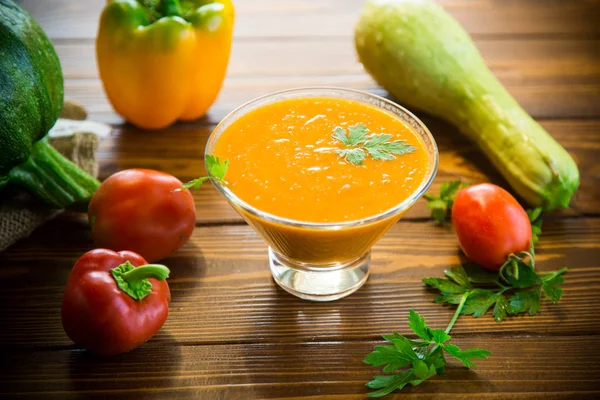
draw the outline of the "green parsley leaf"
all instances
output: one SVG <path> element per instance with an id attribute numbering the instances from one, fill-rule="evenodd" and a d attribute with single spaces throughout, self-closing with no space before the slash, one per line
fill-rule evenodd
<path id="1" fill-rule="evenodd" d="M 406 385 L 412 381 L 414 376 L 412 368 L 400 373 L 395 375 L 387 376 L 374 376 L 374 380 L 367 383 L 368 388 L 376 389 L 380 388 L 380 390 L 368 393 L 368 397 L 381 397 L 386 395 L 394 391 L 403 389 Z"/>
<path id="2" fill-rule="evenodd" d="M 341 155 L 339 156 L 345 157 L 346 161 L 356 165 L 361 165 L 366 157 L 365 151 L 360 148 L 354 148 L 352 149 L 340 149 L 336 150 L 336 154 Z"/>
<path id="3" fill-rule="evenodd" d="M 463 287 L 454 283 L 449 280 L 440 278 L 426 278 L 422 280 L 424 284 L 435 287 L 442 292 L 449 294 L 463 294 L 467 289 Z"/>
<path id="4" fill-rule="evenodd" d="M 381 375 L 379 376 L 374 376 L 374 380 L 371 381 L 366 384 L 366 386 L 372 389 L 377 389 L 386 387 L 394 381 L 395 375 Z"/>
<path id="5" fill-rule="evenodd" d="M 395 332 L 395 337 L 389 341 L 393 344 L 394 349 L 404 358 L 409 360 L 413 360 L 418 358 L 415 353 L 412 345 L 409 339 L 396 333 Z"/>
<path id="6" fill-rule="evenodd" d="M 205 165 L 208 172 L 209 176 L 200 177 L 186 183 L 182 185 L 183 186 L 172 191 L 176 192 L 192 188 L 197 189 L 205 182 L 212 179 L 221 181 L 221 182 L 225 183 L 224 179 L 229 166 L 229 160 L 220 161 L 219 157 L 211 155 L 205 155 Z"/>
<path id="7" fill-rule="evenodd" d="M 386 142 L 382 144 L 382 150 L 394 154 L 399 155 L 403 155 L 411 153 L 417 150 L 417 148 L 411 145 L 406 143 L 406 140 L 397 140 L 392 142 Z M 365 147 L 369 147 L 366 142 Z"/>
<path id="8" fill-rule="evenodd" d="M 441 186 L 439 196 L 431 194 L 425 194 L 424 197 L 427 201 L 427 206 L 431 211 L 431 215 L 437 222 L 441 224 L 445 222 L 451 212 L 452 207 L 455 195 L 461 187 L 464 188 L 470 186 L 469 182 L 464 184 L 459 180 L 454 181 L 444 182 Z"/>
<path id="9" fill-rule="evenodd" d="M 496 293 L 491 290 L 481 289 L 474 289 L 469 296 L 466 301 L 462 309 L 462 314 L 467 315 L 472 315 L 475 317 L 480 317 L 486 314 L 490 307 L 496 303 L 498 296 Z"/>
<path id="10" fill-rule="evenodd" d="M 393 136 L 389 134 L 373 134 L 370 138 L 364 145 L 364 147 L 375 160 L 392 160 L 396 158 L 393 154 L 402 155 L 416 151 L 418 149 L 408 144 L 407 145 L 405 140 L 401 140 L 390 142 L 389 141 Z"/>
<path id="11" fill-rule="evenodd" d="M 440 198 L 450 199 L 451 198 L 455 195 L 461 186 L 461 184 L 462 184 L 460 180 L 456 180 L 456 181 L 445 182 L 441 185 L 440 192 Z"/>
<path id="12" fill-rule="evenodd" d="M 395 340 L 400 340 L 404 338 L 405 337 L 401 335 L 397 332 L 394 332 L 390 335 L 383 335 L 382 337 L 387 341 L 391 343 L 394 343 Z M 410 342 L 414 349 L 414 347 L 418 344 Z M 423 342 L 418 342 L 419 344 L 422 343 Z"/>
<path id="13" fill-rule="evenodd" d="M 441 345 L 442 344 L 450 340 L 451 336 L 447 334 L 444 330 L 440 329 L 430 329 L 431 334 L 434 342 Z"/>
<path id="14" fill-rule="evenodd" d="M 456 266 L 463 268 L 469 279 L 470 282 L 476 284 L 497 284 L 498 278 L 498 274 L 494 272 L 487 270 L 476 264 L 472 263 L 468 263 L 461 266 Z"/>
<path id="15" fill-rule="evenodd" d="M 435 303 L 441 304 L 446 303 L 455 305 L 459 304 L 462 298 L 462 293 L 460 294 L 456 294 L 442 293 L 432 301 Z"/>
<path id="16" fill-rule="evenodd" d="M 369 137 L 369 138 L 365 143 L 365 148 L 368 147 L 376 148 L 384 144 L 388 141 L 394 136 L 390 134 L 374 134 Z"/>
<path id="17" fill-rule="evenodd" d="M 364 124 L 359 124 L 348 128 L 348 133 L 341 127 L 335 127 L 332 137 L 351 149 L 339 149 L 335 152 L 347 161 L 355 165 L 362 165 L 368 154 L 375 160 L 392 160 L 396 158 L 395 155 L 403 155 L 418 150 L 402 140 L 390 142 L 393 135 L 389 134 L 373 134 L 369 135 L 369 131 Z"/>
<path id="18" fill-rule="evenodd" d="M 544 293 L 545 299 L 555 303 L 559 301 L 563 293 L 563 289 L 555 285 L 551 285 L 543 281 L 542 286 L 542 290 Z M 564 282 L 564 278 L 560 277 L 561 281 L 558 283 L 560 283 Z"/>
<path id="19" fill-rule="evenodd" d="M 446 221 L 448 209 L 447 203 L 443 200 L 437 199 L 433 199 L 430 201 L 428 201 L 427 206 L 431 211 L 431 217 L 437 221 L 440 225 Z M 426 194 L 424 197 L 427 199 L 431 199 Z"/>
<path id="20" fill-rule="evenodd" d="M 409 315 L 409 326 L 412 331 L 419 337 L 425 341 L 430 342 L 432 339 L 432 335 L 430 329 L 426 326 L 425 319 L 416 312 L 414 310 L 410 310 Z"/>
<path id="21" fill-rule="evenodd" d="M 345 145 L 347 146 L 351 146 L 349 137 L 348 137 L 346 132 L 343 128 L 338 126 L 334 129 L 334 133 L 332 135 L 333 138 L 336 139 L 341 142 Z"/>
<path id="22" fill-rule="evenodd" d="M 470 359 L 487 359 L 488 356 L 491 355 L 491 352 L 481 349 L 470 349 L 463 351 L 457 346 L 452 344 L 443 346 L 443 350 L 464 364 L 468 368 L 477 367 Z"/>
<path id="23" fill-rule="evenodd" d="M 433 349 L 427 358 L 430 363 L 435 367 L 438 375 L 443 375 L 445 372 L 445 367 L 446 363 L 445 359 L 444 354 L 441 347 L 438 347 Z"/>
<path id="24" fill-rule="evenodd" d="M 419 379 L 414 380 L 410 382 L 414 386 L 420 384 L 427 379 L 436 375 L 437 375 L 436 367 L 433 365 L 429 365 L 421 360 L 416 360 L 413 364 L 413 371 L 414 377 Z"/>
<path id="25" fill-rule="evenodd" d="M 497 297 L 495 306 L 493 310 L 493 315 L 496 322 L 500 323 L 505 319 L 507 315 L 512 314 L 512 308 L 510 304 L 504 295 L 500 294 Z"/>
<path id="26" fill-rule="evenodd" d="M 393 346 L 375 346 L 375 350 L 367 356 L 364 360 L 365 363 L 375 366 L 379 366 L 384 365 L 383 372 L 391 373 L 403 367 L 411 365 L 413 360 L 418 358 L 415 352 L 414 358 L 400 352 Z"/>
<path id="27" fill-rule="evenodd" d="M 457 265 L 450 268 L 444 271 L 444 273 L 447 277 L 451 279 L 459 285 L 468 289 L 472 289 L 471 281 L 465 269 L 461 265 Z"/>
<path id="28" fill-rule="evenodd" d="M 541 287 L 537 287 L 537 288 L 527 291 L 518 292 L 512 296 L 509 300 L 513 315 L 529 311 L 529 315 L 534 315 L 538 313 L 540 309 L 541 305 Z"/>
<path id="29" fill-rule="evenodd" d="M 205 155 L 205 161 L 207 170 L 211 176 L 220 180 L 223 181 L 229 166 L 229 160 L 220 161 L 219 157 L 211 155 Z"/>
<path id="30" fill-rule="evenodd" d="M 353 127 L 349 127 L 349 146 L 355 146 L 361 143 L 363 143 L 367 140 L 367 136 L 369 133 L 369 131 L 364 124 L 359 124 Z"/>
<path id="31" fill-rule="evenodd" d="M 527 312 L 533 315 L 539 312 L 541 304 L 541 292 L 546 300 L 554 303 L 560 300 L 563 290 L 558 286 L 565 282 L 563 274 L 567 271 L 566 267 L 558 271 L 539 274 L 528 263 L 533 264 L 533 254 L 524 252 L 517 255 L 511 255 L 505 265 L 500 269 L 499 273 L 493 273 L 473 264 L 467 264 L 463 266 L 455 266 L 445 271 L 446 279 L 438 278 L 427 278 L 423 280 L 424 284 L 437 288 L 441 294 L 432 301 L 436 303 L 460 304 L 464 292 L 469 294 L 461 310 L 461 314 L 477 317 L 484 316 L 493 306 L 493 315 L 496 322 L 502 322 L 507 316 Z M 512 291 L 512 296 L 508 300 L 503 294 L 507 291 Z M 533 289 L 529 291 L 518 291 L 518 289 Z"/>
<path id="32" fill-rule="evenodd" d="M 368 139 L 368 135 L 369 131 L 364 124 L 360 124 L 355 126 L 349 127 L 349 136 L 343 128 L 338 126 L 334 129 L 333 138 L 339 140 L 345 145 L 349 147 L 355 146 L 362 143 L 366 142 Z"/>
<path id="33" fill-rule="evenodd" d="M 409 326 L 422 340 L 409 340 L 397 332 L 383 336 L 386 341 L 393 343 L 393 346 L 375 346 L 374 351 L 367 355 L 364 362 L 373 366 L 384 366 L 383 372 L 394 373 L 401 368 L 407 369 L 393 375 L 382 375 L 374 376 L 373 380 L 366 384 L 370 389 L 379 389 L 369 393 L 368 397 L 380 397 L 403 388 L 409 383 L 414 386 L 418 385 L 430 378 L 444 373 L 446 362 L 444 356 L 444 351 L 460 360 L 468 367 L 475 366 L 470 360 L 476 358 L 485 358 L 491 353 L 485 350 L 473 349 L 462 351 L 456 346 L 448 343 L 451 339 L 450 335 L 446 332 L 450 330 L 459 314 L 456 314 L 446 329 L 432 329 L 428 327 L 425 320 L 415 310 L 410 310 L 409 317 Z"/>
<path id="34" fill-rule="evenodd" d="M 365 363 L 374 366 L 386 365 L 383 369 L 384 372 L 394 372 L 400 368 L 412 365 L 413 361 L 419 358 L 414 351 L 410 342 L 407 338 L 406 338 L 395 333 L 393 337 L 387 336 L 384 337 L 387 341 L 392 342 L 394 346 L 375 346 L 375 350 L 368 355 L 364 360 Z"/>
<path id="35" fill-rule="evenodd" d="M 564 290 L 557 286 L 565 282 L 563 275 L 567 270 L 566 266 L 560 270 L 552 273 L 550 273 L 542 278 L 542 290 L 544 293 L 545 299 L 555 303 L 559 301 Z"/>

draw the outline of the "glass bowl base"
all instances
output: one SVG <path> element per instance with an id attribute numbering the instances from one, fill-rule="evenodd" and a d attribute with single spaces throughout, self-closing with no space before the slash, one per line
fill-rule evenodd
<path id="1" fill-rule="evenodd" d="M 331 301 L 340 299 L 351 294 L 360 288 L 366 281 L 369 275 L 370 261 L 370 251 L 357 259 L 348 263 L 329 266 L 313 266 L 296 263 L 269 247 L 269 259 L 272 275 L 276 283 L 284 290 L 300 298 L 313 301 Z"/>

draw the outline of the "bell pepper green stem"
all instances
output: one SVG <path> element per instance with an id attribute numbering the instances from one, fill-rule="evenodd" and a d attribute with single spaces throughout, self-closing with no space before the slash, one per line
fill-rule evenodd
<path id="1" fill-rule="evenodd" d="M 153 278 L 159 280 L 164 280 L 168 278 L 170 271 L 166 266 L 158 264 L 148 264 L 133 269 L 123 274 L 123 279 L 129 282 L 140 281 L 149 278 Z"/>
<path id="2" fill-rule="evenodd" d="M 181 16 L 182 14 L 181 8 L 180 5 L 179 0 L 163 0 L 162 3 L 162 11 L 164 16 Z"/>
<path id="3" fill-rule="evenodd" d="M 136 268 L 128 261 L 112 269 L 111 273 L 118 287 L 135 300 L 140 301 L 152 292 L 152 285 L 147 278 L 153 278 L 159 280 L 164 280 L 168 278 L 170 271 L 166 266 L 158 264 L 147 264 Z"/>
<path id="4" fill-rule="evenodd" d="M 24 163 L 12 169 L 8 174 L 9 182 L 21 186 L 53 208 L 60 209 L 66 208 L 75 204 L 87 204 L 101 183 L 89 175 L 64 157 L 60 153 L 47 143 L 45 138 L 33 144 L 30 158 Z"/>

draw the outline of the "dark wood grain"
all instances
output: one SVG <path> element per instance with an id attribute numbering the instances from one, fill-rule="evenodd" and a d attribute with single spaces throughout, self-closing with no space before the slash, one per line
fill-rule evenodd
<path id="1" fill-rule="evenodd" d="M 348 298 L 332 303 L 307 303 L 288 294 L 277 287 L 270 277 L 265 243 L 249 226 L 221 226 L 197 228 L 188 244 L 163 261 L 172 271 L 169 281 L 173 296 L 170 315 L 165 327 L 155 338 L 155 342 L 168 341 L 173 334 L 181 344 L 260 342 L 373 339 L 384 333 L 403 327 L 409 310 L 413 308 L 424 315 L 432 326 L 444 327 L 452 317 L 453 309 L 431 303 L 436 294 L 426 289 L 420 279 L 429 276 L 442 276 L 445 268 L 464 261 L 452 232 L 429 223 L 407 221 L 398 223 L 372 250 L 372 276 L 363 288 Z M 29 346 L 33 347 L 64 346 L 71 343 L 62 331 L 59 315 L 63 286 L 76 259 L 94 246 L 84 221 L 74 216 L 50 223 L 0 256 L 0 264 L 6 272 L 0 279 L 0 325 L 10 327 L 0 332 L 0 346 Z M 600 219 L 570 218 L 547 221 L 537 253 L 537 268 L 543 272 L 569 266 L 564 298 L 558 305 L 545 305 L 540 315 L 533 318 L 518 317 L 498 324 L 490 317 L 462 319 L 453 330 L 453 335 L 467 333 L 560 335 L 597 333 L 600 329 L 600 320 L 593 310 L 600 301 L 600 265 L 596 256 L 600 242 Z"/>
<path id="2" fill-rule="evenodd" d="M 169 318 L 161 331 L 143 347 L 115 358 L 95 358 L 71 343 L 62 330 L 60 315 L 63 287 L 77 257 L 94 247 L 85 216 L 66 212 L 0 255 L 0 397 L 42 399 L 102 398 L 135 399 L 193 398 L 198 399 L 292 399 L 353 400 L 366 398 L 365 384 L 377 371 L 361 362 L 383 334 L 397 331 L 408 335 L 406 320 L 410 308 L 419 311 L 434 328 L 446 327 L 454 309 L 431 303 L 436 294 L 420 283 L 424 276 L 442 276 L 444 268 L 465 261 L 450 228 L 437 226 L 429 218 L 422 200 L 373 248 L 372 274 L 366 285 L 350 297 L 331 303 L 307 303 L 279 289 L 269 275 L 265 242 L 247 226 L 209 184 L 194 192 L 198 225 L 189 243 L 163 261 L 171 270 L 170 286 L 173 296 Z M 442 5 L 463 24 L 475 40 L 488 66 L 520 103 L 575 157 L 581 172 L 581 186 L 569 209 L 547 215 L 537 253 L 537 269 L 548 271 L 568 265 L 564 297 L 558 305 L 544 305 L 539 316 L 513 318 L 497 325 L 490 316 L 460 318 L 452 332 L 458 346 L 488 348 L 494 354 L 471 371 L 452 362 L 446 375 L 388 398 L 438 399 L 600 399 L 600 317 L 596 310 L 600 297 L 600 0 L 441 0 Z M 92 119 L 115 125 L 112 136 L 102 142 L 98 154 L 102 179 L 117 171 L 135 167 L 160 169 L 186 180 L 203 174 L 203 150 L 210 131 L 225 115 L 245 101 L 276 90 L 309 85 L 343 86 L 385 95 L 358 63 L 352 41 L 353 27 L 363 0 L 310 0 L 297 2 L 274 0 L 235 0 L 237 15 L 234 45 L 229 70 L 219 99 L 204 118 L 157 132 L 144 132 L 124 123 L 112 110 L 103 92 L 95 64 L 94 39 L 103 1 L 20 0 L 40 22 L 55 45 L 64 69 L 66 97 L 84 104 Z M 460 178 L 473 182 L 489 181 L 508 186 L 472 143 L 460 136 L 456 128 L 417 111 L 435 135 L 440 149 L 440 169 L 432 190 L 437 191 L 443 181 Z"/>
<path id="3" fill-rule="evenodd" d="M 181 346 L 175 336 L 170 336 L 168 343 L 149 343 L 131 353 L 111 359 L 96 358 L 83 352 L 66 349 L 48 351 L 4 353 L 3 361 L 15 366 L 0 376 L 0 392 L 25 394 L 32 398 L 46 397 L 68 399 L 80 396 L 95 398 L 111 395 L 126 399 L 192 398 L 205 400 L 254 398 L 263 399 L 308 397 L 334 399 L 364 399 L 367 389 L 363 384 L 379 371 L 362 363 L 362 358 L 381 342 L 363 341 L 327 342 L 300 342 L 281 344 L 264 344 Z M 486 399 L 591 399 L 600 397 L 597 375 L 600 360 L 589 359 L 588 353 L 600 353 L 600 339 L 596 336 L 553 337 L 551 341 L 541 341 L 535 337 L 500 338 L 495 336 L 480 335 L 455 339 L 460 348 L 485 347 L 494 353 L 489 359 L 476 362 L 479 368 L 470 371 L 452 362 L 444 375 L 389 399 L 409 397 L 419 399 L 435 396 L 451 399 L 481 398 Z"/>

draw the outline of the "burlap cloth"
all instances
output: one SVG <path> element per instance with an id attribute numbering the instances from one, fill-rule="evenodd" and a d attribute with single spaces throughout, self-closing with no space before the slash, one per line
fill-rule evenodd
<path id="1" fill-rule="evenodd" d="M 14 187 L 10 187 L 3 190 L 0 194 L 0 253 L 17 241 L 29 235 L 39 226 L 49 219 L 59 214 L 62 210 L 54 210 L 43 204 L 28 193 Z M 96 153 L 98 146 L 98 138 L 95 133 L 85 132 L 76 132 L 69 136 L 49 138 L 49 143 L 65 156 L 91 175 L 97 178 L 98 172 L 98 165 L 96 159 Z M 88 115 L 80 105 L 66 100 L 61 117 L 76 120 L 83 120 Z"/>

